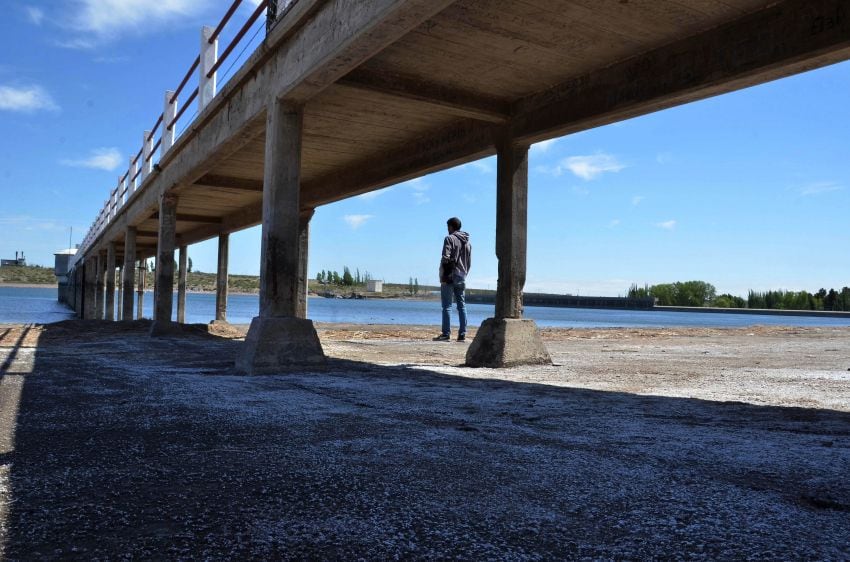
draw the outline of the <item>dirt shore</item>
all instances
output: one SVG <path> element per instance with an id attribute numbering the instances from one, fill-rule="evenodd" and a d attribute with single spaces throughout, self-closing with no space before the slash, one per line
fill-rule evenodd
<path id="1" fill-rule="evenodd" d="M 329 361 L 325 368 L 264 377 L 239 377 L 232 368 L 245 327 L 187 326 L 181 336 L 151 340 L 146 322 L 115 323 L 70 321 L 41 326 L 0 325 L 0 560 L 161 558 L 412 559 L 846 559 L 850 553 L 850 329 L 761 327 L 738 329 L 545 329 L 542 333 L 555 365 L 497 370 L 462 367 L 467 344 L 431 342 L 434 328 L 317 324 Z"/>

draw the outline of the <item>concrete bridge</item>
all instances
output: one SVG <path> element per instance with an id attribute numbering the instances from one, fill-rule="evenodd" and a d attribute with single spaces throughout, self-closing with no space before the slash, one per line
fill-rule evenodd
<path id="1" fill-rule="evenodd" d="M 237 41 L 271 3 L 266 40 L 220 91 L 216 91 L 216 71 L 234 48 L 230 44 L 217 57 L 217 37 L 240 3 L 235 1 L 218 27 L 203 29 L 200 54 L 177 90 L 166 92 L 163 113 L 143 136 L 143 145 L 98 216 L 75 259 L 67 301 L 84 318 L 133 319 L 134 268 L 140 259 L 157 258 L 153 336 L 173 329 L 174 254 L 180 248 L 177 322 L 184 321 L 186 245 L 217 237 L 219 241 L 217 320 L 226 319 L 228 234 L 262 223 L 260 313 L 251 326 L 238 367 L 247 373 L 274 372 L 290 366 L 321 363 L 325 357 L 307 313 L 306 290 L 310 219 L 316 207 L 493 154 L 498 155 L 496 244 L 499 272 L 495 317 L 484 322 L 466 357 L 469 365 L 501 365 L 548 361 L 533 322 L 521 319 L 526 262 L 527 168 L 529 144 L 769 81 L 850 58 L 850 0 L 299 0 L 289 3 L 264 1 L 237 37 Z M 198 116 L 175 140 L 175 123 L 197 98 Z M 113 303 L 115 269 L 121 270 L 122 303 Z M 197 70 L 198 88 L 188 95 L 184 89 Z"/>

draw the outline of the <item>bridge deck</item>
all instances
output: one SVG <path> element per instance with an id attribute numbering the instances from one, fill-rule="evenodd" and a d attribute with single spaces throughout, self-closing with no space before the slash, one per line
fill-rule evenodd
<path id="1" fill-rule="evenodd" d="M 266 41 L 202 113 L 92 246 L 100 252 L 108 241 L 121 241 L 128 224 L 139 228 L 138 257 L 154 256 L 157 236 L 157 202 L 162 193 L 173 190 L 179 193 L 177 232 L 179 244 L 189 244 L 261 223 L 266 106 L 272 95 L 304 105 L 301 205 L 311 208 L 495 153 L 494 140 L 504 131 L 528 141 L 541 140 L 728 91 L 850 57 L 846 1 L 701 0 L 607 1 L 587 0 L 457 0 L 379 0 L 361 4 L 339 1 L 300 0 L 269 34 Z"/>

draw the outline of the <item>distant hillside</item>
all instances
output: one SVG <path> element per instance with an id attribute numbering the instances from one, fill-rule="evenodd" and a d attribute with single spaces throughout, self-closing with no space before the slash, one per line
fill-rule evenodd
<path id="1" fill-rule="evenodd" d="M 32 266 L 6 266 L 0 267 L 0 284 L 56 284 L 57 282 L 53 268 L 51 268 L 34 265 Z"/>

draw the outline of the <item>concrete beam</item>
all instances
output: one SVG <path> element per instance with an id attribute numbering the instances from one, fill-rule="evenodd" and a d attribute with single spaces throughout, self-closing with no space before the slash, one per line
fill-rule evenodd
<path id="1" fill-rule="evenodd" d="M 273 61 L 271 91 L 280 99 L 293 103 L 304 103 L 402 37 L 452 4 L 455 0 L 371 0 L 367 2 L 351 2 L 339 0 L 330 0 L 315 13 L 309 25 L 304 26 L 282 52 L 282 56 Z"/>
<path id="2" fill-rule="evenodd" d="M 194 185 L 202 187 L 212 187 L 240 191 L 263 192 L 263 182 L 259 180 L 208 174 L 206 174 L 197 180 Z"/>
<path id="3" fill-rule="evenodd" d="M 498 146 L 497 183 L 496 243 L 496 254 L 498 261 L 498 279 L 495 308 L 495 318 L 521 318 L 523 309 L 522 296 L 526 275 L 527 239 L 528 154 L 528 146 L 514 144 L 511 139 L 504 139 Z"/>
<path id="4" fill-rule="evenodd" d="M 338 81 L 337 85 L 394 97 L 433 107 L 461 117 L 494 123 L 505 123 L 510 117 L 510 103 L 501 100 L 482 97 L 478 95 L 449 88 L 439 84 L 397 74 L 375 72 L 360 68 L 353 71 Z"/>
<path id="5" fill-rule="evenodd" d="M 124 279 L 123 274 L 124 270 L 123 261 L 123 256 L 120 262 L 123 265 L 119 265 L 117 279 L 118 279 L 117 288 L 117 301 L 116 320 L 120 321 L 123 320 L 123 281 Z"/>
<path id="6" fill-rule="evenodd" d="M 513 105 L 512 135 L 519 140 L 532 142 L 583 130 L 748 87 L 842 61 L 850 58 L 850 8 L 846 0 L 786 0 L 722 26 L 634 57 L 583 76 L 579 76 L 547 90 L 519 101 Z"/>
<path id="7" fill-rule="evenodd" d="M 194 222 L 199 223 L 220 224 L 222 220 L 220 217 L 216 217 L 204 215 L 188 214 L 175 214 L 175 220 L 179 222 Z M 159 220 L 160 216 L 160 212 L 155 212 L 149 217 L 152 219 Z"/>

